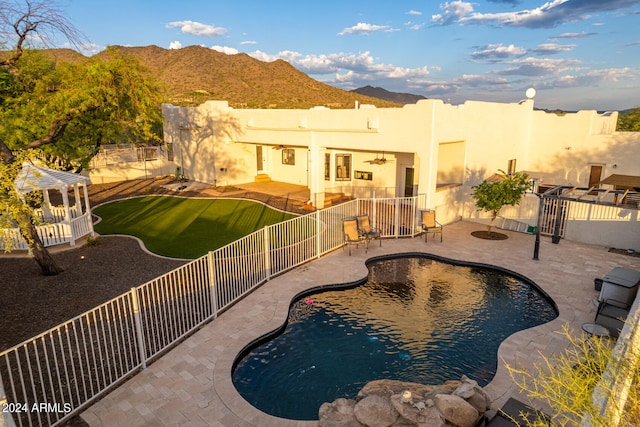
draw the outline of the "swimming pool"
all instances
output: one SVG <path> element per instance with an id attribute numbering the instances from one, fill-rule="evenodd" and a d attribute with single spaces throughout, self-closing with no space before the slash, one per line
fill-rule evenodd
<path id="1" fill-rule="evenodd" d="M 557 309 L 554 303 L 529 280 L 514 273 L 483 265 L 472 264 L 462 265 L 455 261 L 437 257 L 414 254 L 410 257 L 378 258 L 368 263 L 369 273 L 367 280 L 359 283 L 312 290 L 298 296 L 291 305 L 287 324 L 280 329 L 257 340 L 240 353 L 234 365 L 233 380 L 235 387 L 244 398 L 261 411 L 283 418 L 303 420 L 317 420 L 320 405 L 340 397 L 355 397 L 359 389 L 371 380 L 386 378 L 429 384 L 437 384 L 466 375 L 484 385 L 491 381 L 496 372 L 498 347 L 503 340 L 515 332 L 545 323 L 557 317 Z"/>

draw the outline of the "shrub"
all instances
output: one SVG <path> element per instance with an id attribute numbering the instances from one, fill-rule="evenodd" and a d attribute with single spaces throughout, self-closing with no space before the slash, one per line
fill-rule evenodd
<path id="1" fill-rule="evenodd" d="M 532 367 L 520 368 L 507 366 L 511 377 L 518 387 L 531 398 L 545 401 L 552 410 L 552 425 L 566 427 L 582 427 L 586 425 L 593 427 L 636 426 L 640 425 L 640 372 L 637 368 L 638 364 L 638 350 L 630 347 L 622 360 L 616 357 L 614 345 L 615 341 L 607 338 L 587 337 L 583 334 L 577 337 L 569 327 L 565 326 L 562 331 L 569 341 L 569 348 L 558 354 L 550 357 L 542 356 L 542 363 Z M 619 386 L 626 381 L 631 384 L 622 407 L 616 407 L 617 397 L 625 394 Z M 610 401 L 610 405 L 605 412 L 594 398 L 596 390 L 599 399 Z M 543 420 L 528 420 L 531 426 L 548 426 Z M 609 381 L 601 381 L 603 374 L 609 377 Z M 584 419 L 589 419 L 589 424 L 583 424 Z M 612 377 L 618 378 L 614 385 Z"/>
<path id="2" fill-rule="evenodd" d="M 100 244 L 101 243 L 100 236 L 95 235 L 97 236 L 94 237 L 88 236 L 86 240 L 87 247 L 88 246 L 96 246 Z"/>

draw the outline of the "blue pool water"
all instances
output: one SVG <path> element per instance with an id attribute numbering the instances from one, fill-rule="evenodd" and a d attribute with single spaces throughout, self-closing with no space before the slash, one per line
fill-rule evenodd
<path id="1" fill-rule="evenodd" d="M 377 260 L 369 265 L 370 271 L 367 282 L 348 289 L 322 291 L 302 296 L 292 303 L 286 327 L 258 340 L 239 355 L 233 373 L 234 385 L 243 397 L 261 411 L 283 418 L 303 420 L 318 420 L 318 409 L 323 402 L 330 402 L 339 397 L 353 398 L 367 382 L 377 379 L 392 379 L 429 384 L 437 384 L 466 375 L 484 386 L 495 376 L 498 347 L 503 340 L 515 332 L 548 322 L 557 316 L 555 305 L 527 280 L 484 266 L 459 266 L 422 257 Z"/>

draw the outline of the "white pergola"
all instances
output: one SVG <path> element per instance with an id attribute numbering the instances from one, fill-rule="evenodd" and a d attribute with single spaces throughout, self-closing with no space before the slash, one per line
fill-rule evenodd
<path id="1" fill-rule="evenodd" d="M 81 175 L 47 168 L 25 163 L 21 171 L 14 182 L 17 190 L 21 195 L 34 191 L 43 191 L 43 206 L 36 211 L 43 223 L 38 228 L 38 233 L 45 246 L 51 246 L 63 243 L 68 243 L 73 247 L 76 240 L 89 234 L 94 235 L 90 206 L 87 190 L 88 178 Z M 21 238 L 19 231 L 10 230 L 9 234 L 13 241 L 12 247 L 16 249 L 27 249 L 26 242 L 20 242 Z M 63 206 L 51 206 L 49 190 L 56 190 L 61 193 Z M 69 193 L 71 187 L 74 192 L 74 205 L 70 206 Z M 83 189 L 83 199 L 80 195 L 81 185 Z"/>

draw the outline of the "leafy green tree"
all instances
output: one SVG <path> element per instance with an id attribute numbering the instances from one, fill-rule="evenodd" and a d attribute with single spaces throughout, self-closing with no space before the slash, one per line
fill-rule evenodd
<path id="1" fill-rule="evenodd" d="M 54 32 L 69 36 L 75 35 L 74 30 L 48 2 L 36 3 L 27 2 L 21 14 L 15 2 L 0 0 L 3 10 L 0 16 L 0 27 L 6 27 L 12 17 L 11 25 L 17 36 L 0 42 L 5 45 L 16 39 L 15 48 L 0 63 L 0 181 L 0 225 L 16 224 L 45 275 L 54 275 L 62 271 L 42 244 L 36 231 L 37 221 L 30 203 L 14 191 L 13 183 L 24 161 L 37 161 L 71 170 L 83 169 L 98 150 L 102 141 L 119 141 L 123 139 L 138 141 L 160 140 L 162 88 L 132 59 L 121 55 L 115 50 L 108 49 L 105 60 L 92 59 L 74 64 L 54 62 L 44 51 L 25 49 L 24 44 L 29 38 L 38 36 L 42 39 Z M 8 4 L 12 9 L 4 9 Z"/>
<path id="2" fill-rule="evenodd" d="M 503 206 L 508 205 L 514 206 L 518 205 L 525 192 L 531 189 L 532 185 L 527 174 L 519 172 L 509 175 L 500 169 L 496 180 L 484 180 L 481 184 L 472 187 L 472 196 L 475 200 L 478 209 L 484 211 L 489 212 L 492 216 L 487 228 L 488 233 L 490 234 L 494 222 L 500 211 Z"/>
<path id="3" fill-rule="evenodd" d="M 632 109 L 625 112 L 620 113 L 618 117 L 617 131 L 625 132 L 640 132 L 640 106 Z"/>

